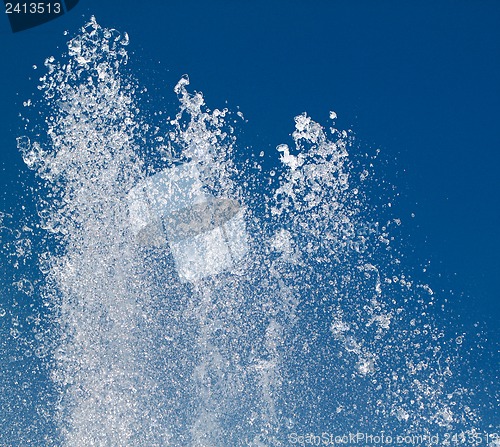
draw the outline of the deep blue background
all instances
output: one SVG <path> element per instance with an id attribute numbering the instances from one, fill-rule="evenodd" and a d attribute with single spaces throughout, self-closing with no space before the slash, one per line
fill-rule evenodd
<path id="1" fill-rule="evenodd" d="M 43 60 L 50 55 L 58 57 L 65 47 L 64 29 L 73 34 L 93 13 L 101 25 L 130 33 L 131 68 L 168 114 L 176 113 L 176 98 L 171 90 L 182 74 L 189 73 L 192 89 L 203 91 L 210 107 L 240 108 L 248 122 L 243 128 L 241 143 L 255 153 L 265 150 L 268 167 L 277 163 L 276 145 L 290 140 L 294 116 L 305 111 L 317 121 L 326 124 L 330 109 L 338 113 L 338 127 L 352 129 L 358 142 L 354 150 L 373 154 L 378 147 L 382 151 L 374 170 L 382 183 L 377 194 L 395 195 L 388 185 L 394 185 L 400 195 L 393 201 L 392 214 L 403 221 L 400 237 L 407 255 L 406 264 L 418 267 L 431 261 L 427 274 L 421 276 L 451 301 L 450 312 L 459 316 L 456 320 L 468 327 L 475 321 L 488 321 L 490 338 L 497 339 L 500 310 L 498 287 L 500 240 L 499 162 L 500 134 L 500 2 L 496 0 L 385 1 L 361 0 L 319 0 L 315 1 L 241 0 L 180 1 L 84 0 L 71 12 L 45 25 L 14 35 L 8 30 L 6 17 L 0 18 L 0 79 L 0 210 L 18 208 L 25 188 L 18 180 L 26 175 L 14 139 L 22 133 L 20 115 L 23 101 L 36 91 L 36 77 L 43 73 Z"/>

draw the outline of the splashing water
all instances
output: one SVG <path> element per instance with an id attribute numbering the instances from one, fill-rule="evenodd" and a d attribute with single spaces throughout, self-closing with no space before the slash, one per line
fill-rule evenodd
<path id="1" fill-rule="evenodd" d="M 432 321 L 433 291 L 402 273 L 396 251 L 391 249 L 391 228 L 400 224 L 396 220 L 383 224 L 369 219 L 362 187 L 370 173 L 365 169 L 358 175 L 347 150 L 352 146 L 349 132 L 326 129 L 305 114 L 295 117 L 294 146 L 279 145 L 280 171 L 265 184 L 261 168 L 249 161 L 237 169 L 237 146 L 227 109 L 209 111 L 201 93 L 189 93 L 187 76 L 175 86 L 181 110 L 158 127 L 145 122 L 138 105 L 141 89 L 130 75 L 126 75 L 128 35 L 100 27 L 93 18 L 70 43 L 61 63 L 50 57 L 40 84 L 47 142 L 21 137 L 17 141 L 25 163 L 40 179 L 40 196 L 37 207 L 45 248 L 38 261 L 44 279 L 34 284 L 26 278 L 16 280 L 16 288 L 26 294 L 41 293 L 49 311 L 45 323 L 51 332 L 40 343 L 54 401 L 39 410 L 57 426 L 52 434 L 43 433 L 45 445 L 84 446 L 285 446 L 291 433 L 360 432 L 428 435 L 420 445 L 431 445 L 430 436 L 440 430 L 472 430 L 479 420 L 469 401 L 470 392 L 453 380 L 457 354 L 440 341 L 445 336 Z M 240 205 L 239 235 L 245 234 L 246 253 L 217 274 L 197 276 L 194 281 L 181 281 L 165 229 L 157 222 L 155 231 L 138 240 L 130 220 L 130 192 L 159 173 L 173 173 L 172 166 L 194 165 L 205 194 L 217 200 L 229 200 Z M 14 254 L 29 249 L 29 239 L 20 234 L 3 249 Z M 220 257 L 221 243 L 202 248 Z M 216 221 L 203 227 L 218 228 Z"/>

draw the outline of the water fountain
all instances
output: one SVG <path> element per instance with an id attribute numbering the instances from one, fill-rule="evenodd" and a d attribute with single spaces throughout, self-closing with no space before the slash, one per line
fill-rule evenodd
<path id="1" fill-rule="evenodd" d="M 356 172 L 350 163 L 348 132 L 323 127 L 304 114 L 295 117 L 294 148 L 280 144 L 281 173 L 266 179 L 268 187 L 258 187 L 261 168 L 248 161 L 237 177 L 232 158 L 235 140 L 227 129 L 227 110 L 208 110 L 200 93 L 189 94 L 187 77 L 175 87 L 181 111 L 152 133 L 141 120 L 137 104 L 140 87 L 121 71 L 128 60 L 128 35 L 101 27 L 93 18 L 68 44 L 68 52 L 60 62 L 48 57 L 40 86 L 43 96 L 37 108 L 45 117 L 47 142 L 20 138 L 20 149 L 27 166 L 35 171 L 41 186 L 38 212 L 46 249 L 39 259 L 44 279 L 36 288 L 48 310 L 51 328 L 38 342 L 46 354 L 40 358 L 49 371 L 55 403 L 36 410 L 57 426 L 55 431 L 16 432 L 8 441 L 51 446 L 190 446 L 195 447 L 282 446 L 299 438 L 300 430 L 364 430 L 429 434 L 459 426 L 471 429 L 479 420 L 468 401 L 469 391 L 452 382 L 454 351 L 439 341 L 445 335 L 427 318 L 435 296 L 431 289 L 402 272 L 397 252 L 389 250 L 396 219 L 383 224 L 367 219 L 362 190 L 369 171 Z M 162 141 L 147 153 L 177 150 L 178 163 L 167 157 L 160 166 L 153 166 L 141 144 Z"/>

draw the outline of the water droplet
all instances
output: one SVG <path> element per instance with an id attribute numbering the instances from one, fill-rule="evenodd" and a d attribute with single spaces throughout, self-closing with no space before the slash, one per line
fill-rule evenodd
<path id="1" fill-rule="evenodd" d="M 20 333 L 18 329 L 12 328 L 10 330 L 10 334 L 13 339 L 18 339 L 20 335 Z"/>

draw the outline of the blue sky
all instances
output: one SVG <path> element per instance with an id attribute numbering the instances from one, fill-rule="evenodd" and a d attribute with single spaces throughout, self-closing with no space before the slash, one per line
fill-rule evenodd
<path id="1" fill-rule="evenodd" d="M 465 301 L 474 301 L 473 310 L 484 317 L 500 314 L 496 277 L 500 269 L 500 252 L 498 194 L 500 190 L 498 172 L 500 129 L 498 125 L 500 90 L 500 32 L 497 25 L 500 17 L 500 4 L 495 1 L 466 1 L 412 2 L 330 1 L 302 2 L 226 1 L 140 2 L 83 0 L 71 13 L 50 23 L 18 34 L 9 34 L 6 23 L 2 23 L 2 72 L 0 137 L 2 141 L 2 200 L 15 201 L 19 191 L 9 182 L 16 179 L 19 160 L 14 143 L 20 124 L 18 117 L 22 102 L 34 89 L 32 64 L 41 65 L 46 56 L 59 53 L 65 42 L 64 30 L 74 31 L 93 13 L 103 25 L 127 31 L 131 37 L 132 67 L 140 81 L 164 98 L 165 109 L 171 113 L 176 102 L 171 89 L 181 75 L 188 72 L 193 88 L 204 92 L 207 102 L 214 107 L 240 108 L 248 122 L 240 139 L 259 153 L 263 149 L 275 162 L 274 146 L 286 141 L 293 128 L 293 117 L 305 111 L 316 120 L 325 123 L 330 110 L 337 111 L 339 126 L 353 130 L 363 152 L 380 148 L 386 163 L 379 173 L 401 193 L 392 211 L 406 223 L 417 263 L 431 258 L 432 272 L 449 277 L 448 287 L 466 295 Z"/>
<path id="2" fill-rule="evenodd" d="M 209 106 L 242 110 L 246 120 L 239 137 L 243 150 L 256 153 L 264 150 L 268 170 L 278 161 L 277 144 L 290 142 L 294 116 L 304 112 L 325 125 L 331 109 L 338 113 L 337 126 L 352 130 L 357 140 L 352 152 L 374 154 L 377 149 L 381 151 L 374 168 L 379 185 L 376 194 L 393 197 L 391 210 L 384 209 L 383 214 L 403 219 L 399 242 L 408 266 L 417 269 L 431 261 L 425 279 L 451 300 L 450 312 L 468 328 L 476 321 L 487 321 L 491 339 L 498 339 L 500 251 L 499 151 L 500 145 L 500 2 L 493 0 L 388 1 L 356 0 L 279 1 L 273 0 L 152 1 L 148 2 L 81 0 L 79 5 L 67 15 L 37 28 L 14 34 L 9 33 L 5 16 L 0 19 L 0 57 L 2 61 L 0 95 L 0 211 L 18 208 L 25 192 L 19 179 L 27 174 L 16 148 L 16 139 L 22 132 L 19 116 L 24 102 L 36 88 L 34 65 L 42 66 L 45 57 L 62 53 L 66 40 L 63 31 L 74 32 L 93 14 L 102 25 L 129 32 L 132 72 L 169 115 L 175 113 L 178 104 L 172 88 L 183 74 L 189 74 L 192 88 L 203 92 Z"/>

